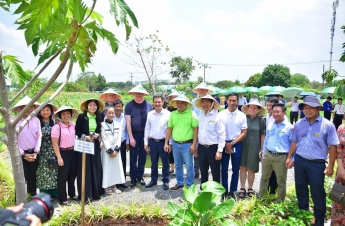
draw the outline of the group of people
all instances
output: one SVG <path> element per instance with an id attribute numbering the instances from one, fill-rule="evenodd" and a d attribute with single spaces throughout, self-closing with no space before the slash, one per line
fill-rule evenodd
<path id="1" fill-rule="evenodd" d="M 134 99 L 124 105 L 119 94 L 110 89 L 103 93 L 99 99 L 87 99 L 80 105 L 81 115 L 77 110 L 67 106 L 57 107 L 50 103 L 40 111 L 37 117 L 33 117 L 18 135 L 19 150 L 23 158 L 23 163 L 28 192 L 35 196 L 37 188 L 58 198 L 61 204 L 68 205 L 67 193 L 72 200 L 79 200 L 81 192 L 81 153 L 73 151 L 75 138 L 94 143 L 95 155 L 86 154 L 86 200 L 97 200 L 104 194 L 122 193 L 119 188 L 126 188 L 126 152 L 129 151 L 130 173 L 130 187 L 135 187 L 137 183 L 148 188 L 158 185 L 158 162 L 161 157 L 163 189 L 172 191 L 193 185 L 195 178 L 201 174 L 201 184 L 209 180 L 209 169 L 211 169 L 212 179 L 222 184 L 226 191 L 225 196 L 244 198 L 254 196 L 253 183 L 261 161 L 262 171 L 258 196 L 263 197 L 269 192 L 274 193 L 278 189 L 277 202 L 285 201 L 287 169 L 294 167 L 297 199 L 299 208 L 309 210 L 309 186 L 314 205 L 315 225 L 323 225 L 326 211 L 326 195 L 324 187 L 324 175 L 333 175 L 334 162 L 338 157 L 338 182 L 345 184 L 345 173 L 342 155 L 344 148 L 339 141 L 345 134 L 345 126 L 340 126 L 337 134 L 335 125 L 319 115 L 322 107 L 316 97 L 308 96 L 304 98 L 303 103 L 291 104 L 306 115 L 293 125 L 286 116 L 287 106 L 276 98 L 266 99 L 267 117 L 263 118 L 266 114 L 266 109 L 255 98 L 246 103 L 237 93 L 231 93 L 226 96 L 227 109 L 219 112 L 220 102 L 211 96 L 212 90 L 206 83 L 201 83 L 193 90 L 199 96 L 191 101 L 185 96 L 178 93 L 168 95 L 168 107 L 163 109 L 165 98 L 161 95 L 153 95 L 153 106 L 143 97 L 149 94 L 140 84 L 129 91 Z M 345 211 L 341 206 L 333 204 L 332 215 L 335 224 L 344 218 Z M 147 184 L 143 178 L 147 152 L 151 158 L 151 180 Z M 21 111 L 30 101 L 30 97 L 25 97 L 13 107 L 13 111 Z M 50 168 L 46 160 L 55 156 L 59 165 L 58 169 Z M 170 172 L 176 170 L 176 184 L 169 188 Z M 17 127 L 39 104 L 35 103 L 18 123 Z M 229 187 L 228 172 L 230 159 L 232 168 L 232 173 Z M 74 186 L 77 179 L 78 196 Z M 70 122 L 76 117 L 76 125 Z M 186 179 L 184 175 L 184 165 L 186 170 Z M 168 166 L 174 163 L 174 169 Z M 239 181 L 241 187 L 237 193 Z"/>

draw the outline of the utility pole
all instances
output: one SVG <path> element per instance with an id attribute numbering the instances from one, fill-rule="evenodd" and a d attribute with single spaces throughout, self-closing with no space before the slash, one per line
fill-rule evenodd
<path id="1" fill-rule="evenodd" d="M 324 80 L 325 82 L 324 76 L 323 76 L 322 77 L 322 82 L 323 80 L 322 85 L 322 89 L 324 89 Z M 325 75 L 324 74 L 325 69 L 325 65 L 323 63 L 323 71 L 322 75 Z"/>
<path id="2" fill-rule="evenodd" d="M 332 53 L 333 46 L 333 42 L 334 34 L 335 28 L 334 30 L 336 19 L 336 10 L 339 4 L 339 0 L 335 0 L 334 2 L 333 0 L 333 16 L 331 22 L 331 42 L 330 55 L 329 70 L 331 69 L 332 60 L 332 56 L 333 52 Z"/>
<path id="3" fill-rule="evenodd" d="M 131 72 L 130 74 L 132 75 L 130 75 L 131 79 L 131 85 L 133 85 L 132 78 L 133 80 L 133 76 Z"/>
<path id="4" fill-rule="evenodd" d="M 206 82 L 205 79 L 205 72 L 206 64 L 202 65 L 204 66 L 204 82 Z"/>

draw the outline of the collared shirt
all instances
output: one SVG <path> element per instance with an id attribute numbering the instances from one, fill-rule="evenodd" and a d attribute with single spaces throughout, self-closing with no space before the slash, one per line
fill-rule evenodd
<path id="1" fill-rule="evenodd" d="M 184 112 L 180 112 L 177 110 L 171 113 L 168 123 L 168 127 L 173 129 L 172 130 L 172 139 L 180 142 L 190 140 L 194 138 L 194 128 L 198 128 L 198 120 L 195 112 L 187 108 Z"/>
<path id="2" fill-rule="evenodd" d="M 289 123 L 288 119 L 283 119 L 285 120 L 278 124 L 275 121 L 270 124 L 270 129 L 269 127 L 266 131 L 266 136 L 264 142 L 263 150 L 262 155 L 263 157 L 267 150 L 274 152 L 281 153 L 288 153 L 290 148 L 291 141 L 290 140 L 292 133 L 291 128 L 293 128 L 292 124 L 290 123 Z"/>
<path id="3" fill-rule="evenodd" d="M 72 123 L 70 121 L 68 125 L 66 125 L 61 122 L 59 122 L 52 127 L 51 138 L 59 138 L 60 136 L 60 126 L 61 128 L 60 148 L 69 148 L 74 146 L 75 134 L 75 125 Z"/>
<path id="4" fill-rule="evenodd" d="M 300 120 L 295 124 L 291 139 L 291 141 L 297 143 L 297 148 L 296 153 L 302 157 L 310 160 L 321 159 L 327 159 L 328 149 L 329 145 L 339 145 L 339 140 L 333 123 L 325 119 L 319 115 L 314 122 L 310 124 L 306 117 Z"/>
<path id="5" fill-rule="evenodd" d="M 168 126 L 168 122 L 171 113 L 167 110 L 162 108 L 161 112 L 157 113 L 156 110 L 153 110 L 148 113 L 147 119 L 145 127 L 144 138 L 144 145 L 148 145 L 148 140 L 149 138 L 158 139 L 165 139 L 166 135 L 166 131 Z"/>
<path id="6" fill-rule="evenodd" d="M 198 116 L 202 113 L 202 109 L 201 111 L 198 107 L 196 107 L 195 103 L 198 98 L 194 98 L 192 101 L 193 108 L 192 109 L 196 114 Z"/>
<path id="7" fill-rule="evenodd" d="M 121 126 L 122 124 L 122 129 L 121 142 L 125 141 L 126 139 L 126 144 L 129 144 L 129 138 L 128 134 L 127 129 L 126 119 L 123 112 L 120 113 L 122 114 L 118 117 L 117 118 L 116 113 L 113 119 L 115 121 L 120 123 Z"/>
<path id="8" fill-rule="evenodd" d="M 335 115 L 336 114 L 343 115 L 345 111 L 345 105 L 344 104 L 338 105 L 340 104 L 336 104 L 334 108 Z"/>
<path id="9" fill-rule="evenodd" d="M 230 112 L 227 108 L 219 113 L 219 121 L 225 126 L 226 132 L 226 139 L 227 141 L 234 140 L 239 136 L 241 135 L 242 131 L 242 129 L 247 129 L 247 122 L 246 115 L 242 112 L 237 109 L 233 112 Z"/>
<path id="10" fill-rule="evenodd" d="M 96 118 L 96 114 L 95 113 L 92 117 L 88 112 L 87 114 L 89 126 L 89 132 L 94 132 L 96 130 L 97 126 Z"/>
<path id="11" fill-rule="evenodd" d="M 333 107 L 331 102 L 329 101 L 325 101 L 323 104 L 323 108 L 324 112 L 331 112 Z"/>
<path id="12" fill-rule="evenodd" d="M 247 102 L 246 98 L 242 96 L 243 97 L 239 97 L 238 105 L 242 105 L 242 106 L 246 104 L 247 104 Z"/>
<path id="13" fill-rule="evenodd" d="M 300 103 L 298 101 L 296 102 L 291 102 L 291 112 L 298 112 L 299 111 L 299 107 L 298 107 Z"/>
<path id="14" fill-rule="evenodd" d="M 203 113 L 199 115 L 198 119 L 199 129 L 198 138 L 198 142 L 203 145 L 209 145 L 218 144 L 218 152 L 223 152 L 223 149 L 225 145 L 225 138 L 226 134 L 225 129 L 225 125 L 219 122 L 219 112 L 214 109 L 213 109 L 206 115 Z"/>
<path id="15" fill-rule="evenodd" d="M 24 150 L 34 149 L 34 153 L 39 153 L 40 149 L 42 136 L 40 120 L 36 117 L 35 116 L 31 118 L 31 119 L 25 126 L 22 130 L 18 135 L 18 145 L 20 153 L 20 155 L 24 155 Z M 20 125 L 25 119 L 26 118 L 22 118 L 16 125 L 17 129 Z"/>

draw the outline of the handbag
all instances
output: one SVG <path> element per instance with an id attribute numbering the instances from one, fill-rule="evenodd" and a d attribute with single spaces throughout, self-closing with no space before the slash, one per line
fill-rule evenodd
<path id="1" fill-rule="evenodd" d="M 329 198 L 335 202 L 343 206 L 345 206 L 345 186 L 340 184 L 336 182 L 333 185 L 331 192 L 330 190 Z"/>
<path id="2" fill-rule="evenodd" d="M 48 165 L 49 167 L 54 169 L 58 169 L 58 162 L 56 158 L 54 157 L 49 157 L 47 160 Z"/>

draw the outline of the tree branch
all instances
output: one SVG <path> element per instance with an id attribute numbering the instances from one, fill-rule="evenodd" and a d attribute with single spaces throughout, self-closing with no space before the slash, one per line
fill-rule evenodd
<path id="1" fill-rule="evenodd" d="M 1 127 L 0 128 L 0 132 L 6 133 L 6 132 L 5 128 Z"/>
<path id="2" fill-rule="evenodd" d="M 7 145 L 8 143 L 8 141 L 6 137 L 1 135 L 0 136 L 0 141 L 1 141 L 5 144 Z"/>
<path id="3" fill-rule="evenodd" d="M 92 8 L 91 6 L 90 12 L 85 18 L 82 22 L 81 24 L 83 24 L 86 20 L 87 22 L 87 20 L 91 15 L 95 7 L 96 3 L 97 0 L 94 0 L 93 3 Z"/>
<path id="4" fill-rule="evenodd" d="M 3 115 L 5 115 L 7 112 L 6 108 L 2 107 L 0 107 L 0 113 Z"/>
<path id="5" fill-rule="evenodd" d="M 10 104 L 13 104 L 14 101 L 35 81 L 39 76 L 49 65 L 62 51 L 65 48 L 63 48 L 57 52 L 54 56 L 49 59 L 36 75 L 26 84 L 24 86 L 10 101 Z"/>
<path id="6" fill-rule="evenodd" d="M 57 96 L 68 82 L 73 69 L 73 64 L 74 66 L 73 60 L 70 60 L 68 71 L 66 77 L 64 81 L 60 86 L 49 98 L 30 114 L 16 130 L 19 133 L 31 119 L 33 117 L 40 111 Z"/>

